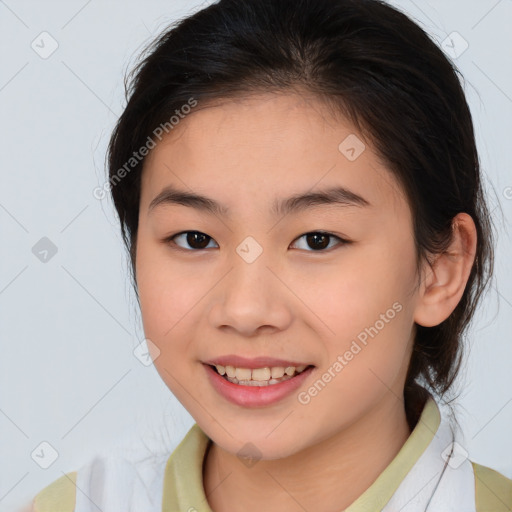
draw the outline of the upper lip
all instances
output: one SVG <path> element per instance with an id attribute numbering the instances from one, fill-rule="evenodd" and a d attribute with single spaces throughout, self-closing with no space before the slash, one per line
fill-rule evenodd
<path id="1" fill-rule="evenodd" d="M 236 355 L 224 355 L 204 362 L 205 364 L 212 365 L 231 366 L 239 368 L 245 368 L 252 369 L 266 367 L 283 367 L 285 368 L 291 366 L 295 367 L 302 366 L 308 366 L 311 364 L 294 361 L 286 361 L 282 359 L 273 358 L 273 357 L 262 356 L 254 358 L 248 358 Z"/>

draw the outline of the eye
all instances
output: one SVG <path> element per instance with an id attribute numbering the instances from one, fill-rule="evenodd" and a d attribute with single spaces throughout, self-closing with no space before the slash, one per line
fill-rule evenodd
<path id="1" fill-rule="evenodd" d="M 310 252 L 317 252 L 324 249 L 329 246 L 328 239 L 336 239 L 340 241 L 339 245 L 347 244 L 351 242 L 348 241 L 330 233 L 316 231 L 318 232 L 313 232 L 307 233 L 301 236 L 296 239 L 297 240 L 304 238 L 307 244 L 314 247 L 314 251 L 307 251 Z"/>
<path id="2" fill-rule="evenodd" d="M 172 245 L 176 245 L 182 249 L 184 248 L 180 246 L 173 240 L 181 237 L 185 237 L 185 242 L 194 249 L 205 249 L 208 244 L 207 241 L 213 239 L 207 235 L 201 232 L 195 231 L 186 231 L 174 235 L 164 240 L 164 242 L 171 243 Z"/>
<path id="3" fill-rule="evenodd" d="M 175 240 L 183 236 L 185 241 L 192 249 L 201 250 L 208 248 L 208 241 L 214 241 L 211 237 L 199 231 L 185 231 L 166 238 L 164 242 L 176 246 L 180 249 L 186 250 L 190 250 L 176 243 Z M 331 233 L 318 231 L 307 233 L 297 238 L 296 240 L 304 239 L 309 246 L 313 245 L 313 251 L 307 251 L 310 252 L 318 252 L 324 249 L 330 245 L 327 241 L 329 239 L 335 239 L 339 241 L 338 245 L 342 245 L 351 243 L 349 240 L 343 239 Z"/>

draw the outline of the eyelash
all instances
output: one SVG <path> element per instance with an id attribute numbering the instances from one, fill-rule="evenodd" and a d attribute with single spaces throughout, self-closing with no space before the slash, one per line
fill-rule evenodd
<path id="1" fill-rule="evenodd" d="M 179 250 L 187 252 L 198 252 L 206 250 L 206 248 L 200 249 L 186 249 L 177 245 L 174 240 L 176 237 L 188 234 L 189 233 L 196 233 L 202 235 L 204 235 L 211 240 L 214 239 L 202 232 L 190 230 L 192 231 L 183 231 L 165 238 L 163 242 L 171 245 L 173 250 Z M 294 242 L 308 235 L 322 235 L 325 237 L 334 238 L 340 241 L 337 246 L 349 245 L 351 241 L 342 238 L 338 236 L 328 232 L 320 231 L 311 231 L 313 232 L 308 232 L 301 235 L 294 240 Z M 328 252 L 332 247 L 328 249 L 310 250 L 305 252 Z"/>

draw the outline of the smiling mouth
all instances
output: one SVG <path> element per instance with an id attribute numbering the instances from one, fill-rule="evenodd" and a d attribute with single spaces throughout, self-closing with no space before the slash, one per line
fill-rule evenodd
<path id="1" fill-rule="evenodd" d="M 209 365 L 214 371 L 226 380 L 234 384 L 259 387 L 275 385 L 293 378 L 307 370 L 314 367 L 314 365 L 304 365 L 296 367 L 268 367 L 251 369 L 243 368 L 236 368 L 232 366 Z"/>

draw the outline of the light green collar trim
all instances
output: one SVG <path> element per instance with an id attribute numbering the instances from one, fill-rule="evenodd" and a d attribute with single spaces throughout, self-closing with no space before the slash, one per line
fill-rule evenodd
<path id="1" fill-rule="evenodd" d="M 164 482 L 162 504 L 162 512 L 190 511 L 199 512 L 212 512 L 204 493 L 202 473 L 203 462 L 207 447 L 211 441 L 195 422 L 184 438 L 172 453 L 167 462 L 164 475 Z"/>
<path id="2" fill-rule="evenodd" d="M 190 510 L 198 512 L 212 512 L 204 493 L 202 474 L 203 462 L 207 447 L 211 441 L 195 422 L 181 442 L 172 453 L 167 462 L 164 475 L 163 501 L 162 512 L 174 512 L 178 510 L 186 512 Z M 441 419 L 440 413 L 437 405 L 433 398 L 429 396 L 416 426 L 407 440 L 393 460 L 366 491 L 351 505 L 344 512 L 371 512 L 382 509 L 396 491 L 402 481 L 426 449 L 434 437 L 439 427 Z"/>
<path id="3" fill-rule="evenodd" d="M 400 484 L 432 441 L 439 427 L 441 420 L 439 409 L 433 398 L 429 396 L 421 415 L 414 429 L 396 456 L 365 492 L 343 512 L 367 512 L 381 510 L 391 498 L 398 488 Z"/>

